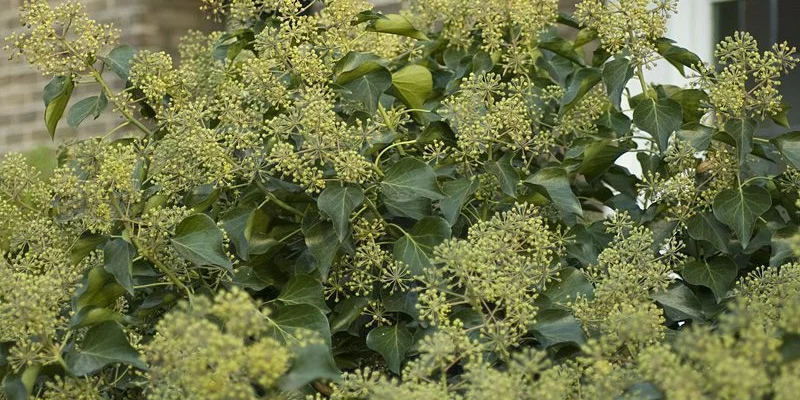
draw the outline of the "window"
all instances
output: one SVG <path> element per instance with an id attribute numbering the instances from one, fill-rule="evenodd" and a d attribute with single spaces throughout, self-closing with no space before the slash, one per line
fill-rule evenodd
<path id="1" fill-rule="evenodd" d="M 755 37 L 762 49 L 770 47 L 773 43 L 786 41 L 792 46 L 800 46 L 800 27 L 797 22 L 800 17 L 800 1 L 796 0 L 725 0 L 714 2 L 712 12 L 714 20 L 714 44 L 737 31 L 748 31 Z M 800 113 L 800 70 L 796 69 L 783 78 L 781 90 L 785 101 L 791 106 L 794 112 L 790 112 L 790 116 Z M 800 118 L 796 117 L 789 122 L 796 128 L 800 127 Z"/>

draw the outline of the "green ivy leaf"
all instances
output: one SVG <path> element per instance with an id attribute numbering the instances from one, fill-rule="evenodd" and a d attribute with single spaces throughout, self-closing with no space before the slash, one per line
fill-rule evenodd
<path id="1" fill-rule="evenodd" d="M 628 151 L 625 147 L 614 145 L 612 141 L 608 140 L 595 141 L 585 147 L 583 153 L 583 158 L 577 173 L 585 175 L 591 180 L 601 175 L 623 154 Z"/>
<path id="2" fill-rule="evenodd" d="M 695 54 L 685 48 L 674 45 L 672 40 L 665 38 L 660 38 L 656 40 L 656 46 L 657 52 L 669 62 L 685 77 L 684 67 L 688 67 L 694 69 L 696 65 L 701 64 L 701 59 Z"/>
<path id="3" fill-rule="evenodd" d="M 794 132 L 789 132 L 782 135 L 773 140 L 774 143 L 788 163 L 793 167 L 800 170 L 800 131 L 792 131 Z"/>
<path id="4" fill-rule="evenodd" d="M 423 270 L 431 265 L 430 258 L 434 247 L 438 245 L 451 236 L 451 230 L 450 226 L 446 220 L 440 217 L 426 217 L 417 222 L 411 231 L 406 233 L 394 243 L 394 255 L 395 259 L 404 263 L 408 266 L 411 272 L 416 275 L 422 274 Z"/>
<path id="5" fill-rule="evenodd" d="M 607 93 L 614 107 L 619 111 L 622 95 L 627 83 L 633 75 L 633 69 L 628 59 L 623 57 L 608 62 L 603 66 L 602 77 L 604 83 L 606 87 Z"/>
<path id="6" fill-rule="evenodd" d="M 771 198 L 767 190 L 757 186 L 748 186 L 735 189 L 727 189 L 719 193 L 714 200 L 713 205 L 713 211 L 718 220 L 732 228 L 741 242 L 742 248 L 746 248 L 752 235 L 755 221 L 770 208 L 772 203 Z"/>
<path id="7" fill-rule="evenodd" d="M 253 210 L 249 207 L 239 206 L 225 213 L 221 220 L 223 228 L 228 235 L 236 251 L 237 256 L 243 260 L 249 260 L 249 244 L 247 236 L 245 232 Z"/>
<path id="8" fill-rule="evenodd" d="M 510 153 L 496 161 L 488 161 L 485 165 L 486 171 L 497 177 L 501 190 L 505 194 L 514 198 L 516 197 L 516 188 L 520 180 L 518 171 L 512 166 L 511 161 L 512 156 Z"/>
<path id="9" fill-rule="evenodd" d="M 583 212 L 581 205 L 571 188 L 568 173 L 562 167 L 548 167 L 540 170 L 526 180 L 525 182 L 542 187 L 547 192 L 548 196 L 558 210 L 565 213 L 572 213 L 581 216 Z"/>
<path id="10" fill-rule="evenodd" d="M 339 380 L 340 372 L 336 366 L 331 351 L 331 335 L 328 320 L 320 309 L 306 304 L 280 306 L 268 319 L 269 328 L 267 333 L 271 336 L 291 349 L 294 356 L 294 361 L 289 371 L 281 380 L 280 384 L 283 389 L 295 389 L 318 379 Z M 317 333 L 322 342 L 315 344 L 308 344 L 309 333 Z"/>
<path id="11" fill-rule="evenodd" d="M 342 86 L 351 93 L 346 96 L 363 104 L 367 112 L 374 113 L 378 106 L 380 96 L 388 89 L 392 86 L 392 76 L 388 69 L 380 67 L 373 71 L 361 76 L 354 78 Z"/>
<path id="12" fill-rule="evenodd" d="M 317 267 L 323 279 L 327 279 L 330 268 L 340 246 L 337 235 L 332 223 L 321 220 L 317 214 L 313 213 L 305 216 L 302 223 L 302 231 L 305 239 L 305 243 L 311 253 L 317 262 Z"/>
<path id="13" fill-rule="evenodd" d="M 380 18 L 372 19 L 366 29 L 367 31 L 394 34 L 396 35 L 405 36 L 420 40 L 429 40 L 425 34 L 415 28 L 411 22 L 403 16 L 398 14 L 390 14 L 386 15 L 380 15 Z"/>
<path id="14" fill-rule="evenodd" d="M 697 151 L 704 151 L 709 147 L 714 133 L 714 129 L 697 123 L 691 123 L 684 126 L 675 133 L 677 137 L 682 140 L 688 141 L 693 148 Z"/>
<path id="15" fill-rule="evenodd" d="M 431 95 L 433 88 L 433 79 L 429 70 L 423 66 L 417 65 L 409 65 L 392 74 L 392 86 L 398 98 L 412 109 L 419 109 L 423 108 L 424 102 Z"/>
<path id="16" fill-rule="evenodd" d="M 104 267 L 105 271 L 114 276 L 116 280 L 129 294 L 133 295 L 134 293 L 132 277 L 133 259 L 136 255 L 136 251 L 132 244 L 120 238 L 108 240 L 103 248 L 104 258 Z"/>
<path id="17" fill-rule="evenodd" d="M 654 99 L 646 99 L 637 104 L 634 110 L 633 117 L 634 123 L 642 130 L 653 135 L 659 148 L 662 152 L 666 151 L 671 134 L 680 128 L 682 123 L 682 110 L 680 104 L 670 99 L 652 100 Z"/>
<path id="18" fill-rule="evenodd" d="M 439 206 L 443 216 L 449 222 L 451 226 L 455 224 L 458 219 L 462 208 L 468 198 L 476 192 L 480 185 L 479 180 L 475 179 L 472 180 L 462 179 L 445 182 L 441 187 L 446 197 L 439 201 Z"/>
<path id="19" fill-rule="evenodd" d="M 337 234 L 339 242 L 344 241 L 350 231 L 349 226 L 349 218 L 351 214 L 357 207 L 363 203 L 364 199 L 363 191 L 359 186 L 350 184 L 346 185 L 342 185 L 330 184 L 320 195 L 318 201 L 318 209 L 332 220 L 334 228 Z"/>
<path id="20" fill-rule="evenodd" d="M 583 329 L 579 321 L 568 310 L 554 309 L 539 311 L 536 316 L 536 322 L 530 326 L 534 336 L 542 347 L 546 348 L 555 345 L 565 343 L 571 343 L 581 347 L 585 343 L 586 339 Z"/>
<path id="21" fill-rule="evenodd" d="M 437 184 L 435 171 L 427 164 L 415 158 L 407 157 L 401 160 L 387 169 L 381 185 L 383 195 L 390 199 L 401 202 L 414 200 L 419 197 L 423 197 L 433 200 L 440 200 L 444 197 Z"/>
<path id="22" fill-rule="evenodd" d="M 329 310 L 325 302 L 322 283 L 312 277 L 307 275 L 297 275 L 289 280 L 279 294 L 278 299 L 285 304 L 290 305 L 307 304 L 315 307 L 324 312 L 328 312 Z"/>
<path id="23" fill-rule="evenodd" d="M 135 57 L 137 50 L 133 47 L 129 45 L 120 45 L 112 50 L 106 57 L 99 57 L 104 63 L 108 67 L 118 76 L 122 79 L 127 81 L 129 77 L 131 60 Z"/>
<path id="24" fill-rule="evenodd" d="M 368 298 L 362 297 L 346 297 L 335 306 L 336 315 L 331 320 L 330 324 L 332 333 L 334 334 L 338 332 L 347 331 L 354 321 L 360 317 L 362 312 L 369 302 Z"/>
<path id="25" fill-rule="evenodd" d="M 559 272 L 559 280 L 548 286 L 543 294 L 554 304 L 565 304 L 576 299 L 579 294 L 590 299 L 593 297 L 593 285 L 587 280 L 585 275 L 578 269 L 571 267 L 567 267 Z"/>
<path id="26" fill-rule="evenodd" d="M 582 58 L 574 49 L 573 44 L 558 36 L 554 36 L 538 43 L 538 47 L 541 49 L 550 51 L 575 63 L 582 66 L 585 64 Z"/>
<path id="27" fill-rule="evenodd" d="M 366 338 L 367 347 L 381 354 L 386 362 L 389 370 L 397 374 L 400 373 L 401 364 L 404 359 L 407 352 L 413 343 L 413 337 L 404 324 L 399 323 L 393 326 L 384 326 L 378 327 L 370 331 Z"/>
<path id="28" fill-rule="evenodd" d="M 69 126 L 76 129 L 84 120 L 90 116 L 96 119 L 108 105 L 108 101 L 105 94 L 101 93 L 100 95 L 86 98 L 81 100 L 73 105 L 68 113 L 67 120 Z"/>
<path id="29" fill-rule="evenodd" d="M 724 253 L 728 253 L 728 243 L 730 239 L 730 234 L 727 228 L 721 223 L 715 217 L 712 213 L 699 213 L 686 222 L 687 229 L 689 236 L 696 240 L 703 240 L 709 242 L 718 250 Z"/>
<path id="30" fill-rule="evenodd" d="M 221 231 L 214 221 L 208 216 L 204 214 L 195 214 L 186 218 L 177 226 L 175 235 L 171 240 L 173 246 L 178 253 L 185 259 L 197 265 L 204 266 L 209 265 L 222 267 L 232 272 L 232 264 L 229 258 L 226 256 L 223 244 L 223 235 Z"/>
<path id="31" fill-rule="evenodd" d="M 338 85 L 344 85 L 354 79 L 385 67 L 388 63 L 388 61 L 370 53 L 352 52 L 349 52 L 335 64 L 333 71 L 336 76 L 334 83 Z"/>
<path id="32" fill-rule="evenodd" d="M 120 363 L 130 365 L 142 369 L 148 368 L 146 364 L 142 362 L 137 351 L 129 343 L 127 337 L 121 327 L 116 322 L 107 321 L 90 328 L 87 332 L 78 350 L 74 350 L 66 354 L 64 359 L 69 372 L 77 376 L 82 376 L 90 374 L 112 363 Z"/>
<path id="33" fill-rule="evenodd" d="M 718 302 L 723 299 L 734 283 L 738 274 L 738 270 L 737 266 L 733 260 L 727 257 L 715 258 L 709 261 L 695 261 L 687 263 L 682 272 L 682 275 L 685 281 L 691 284 L 704 286 L 710 288 Z"/>
<path id="34" fill-rule="evenodd" d="M 777 231 L 773 234 L 771 240 L 771 255 L 769 263 L 769 267 L 778 267 L 784 263 L 787 260 L 794 257 L 794 239 L 798 231 L 796 226 L 790 226 Z"/>
<path id="35" fill-rule="evenodd" d="M 592 68 L 584 68 L 577 71 L 572 77 L 566 89 L 564 96 L 561 101 L 561 107 L 560 114 L 562 114 L 571 108 L 602 80 L 602 74 L 598 69 Z"/>
<path id="36" fill-rule="evenodd" d="M 70 77 L 60 76 L 55 76 L 45 87 L 43 93 L 43 98 L 45 106 L 45 123 L 51 138 L 54 138 L 55 132 L 59 121 L 62 117 L 69 101 L 74 88 L 74 83 Z"/>
<path id="37" fill-rule="evenodd" d="M 700 301 L 690 288 L 680 282 L 676 282 L 665 291 L 650 296 L 664 308 L 665 315 L 669 321 L 674 322 L 690 319 L 697 322 L 703 322 L 705 318 Z"/>
<path id="38" fill-rule="evenodd" d="M 733 138 L 736 143 L 738 154 L 739 165 L 744 165 L 746 158 L 753 150 L 753 136 L 756 126 L 756 122 L 751 119 L 731 119 L 725 123 L 724 128 L 725 132 Z"/>
<path id="39" fill-rule="evenodd" d="M 788 112 L 792 107 L 785 102 L 781 102 L 780 107 L 780 111 L 775 114 L 770 114 L 770 119 L 777 124 L 787 129 L 791 127 L 788 117 Z"/>

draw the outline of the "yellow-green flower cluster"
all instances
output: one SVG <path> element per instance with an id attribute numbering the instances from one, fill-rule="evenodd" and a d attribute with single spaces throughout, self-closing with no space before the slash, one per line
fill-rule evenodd
<path id="1" fill-rule="evenodd" d="M 432 29 L 437 26 L 441 27 L 441 35 L 453 45 L 464 48 L 471 45 L 476 32 L 480 33 L 481 46 L 488 51 L 502 51 L 508 48 L 528 48 L 534 45 L 542 31 L 555 22 L 558 10 L 558 0 L 491 0 L 483 2 L 477 2 L 465 0 L 413 0 L 410 7 L 420 25 Z"/>
<path id="2" fill-rule="evenodd" d="M 703 64 L 699 66 L 700 76 L 696 84 L 709 92 L 709 102 L 708 109 L 714 111 L 720 126 L 729 118 L 739 118 L 758 117 L 762 119 L 782 111 L 782 97 L 778 90 L 780 78 L 795 68 L 799 59 L 794 55 L 797 50 L 786 43 L 775 44 L 768 50 L 760 52 L 756 41 L 749 33 L 737 32 L 733 36 L 725 38 L 716 48 L 714 55 L 717 62 L 716 66 Z"/>
<path id="3" fill-rule="evenodd" d="M 20 23 L 28 30 L 23 33 L 14 33 L 6 39 L 6 48 L 14 50 L 26 58 L 29 63 L 35 66 L 45 75 L 75 76 L 84 71 L 94 62 L 97 55 L 104 47 L 111 45 L 117 40 L 119 33 L 108 24 L 101 24 L 89 18 L 85 11 L 85 7 L 77 2 L 69 1 L 53 7 L 45 0 L 25 0 L 20 10 Z"/>
<path id="4" fill-rule="evenodd" d="M 259 308 L 245 291 L 235 288 L 230 291 L 219 292 L 213 300 L 201 296 L 193 298 L 191 303 L 183 303 L 163 317 L 156 327 L 156 335 L 152 342 L 145 344 L 145 354 L 150 367 L 147 376 L 150 383 L 147 396 L 153 399 L 258 399 L 260 391 L 273 391 L 277 381 L 288 369 L 291 358 L 289 351 L 275 340 L 264 335 L 268 328 L 267 311 Z"/>
<path id="5" fill-rule="evenodd" d="M 131 62 L 130 77 L 131 82 L 142 91 L 149 104 L 159 109 L 165 101 L 165 96 L 170 95 L 174 97 L 181 97 L 178 91 L 181 87 L 180 76 L 178 72 L 174 69 L 172 57 L 168 54 L 164 52 L 153 52 L 146 50 L 140 50 Z"/>
<path id="6" fill-rule="evenodd" d="M 645 65 L 652 61 L 655 50 L 653 41 L 663 36 L 666 32 L 666 23 L 670 15 L 676 11 L 677 0 L 621 0 L 615 1 L 585 0 L 577 4 L 575 16 L 581 24 L 596 31 L 600 40 L 602 47 L 613 55 L 627 50 L 633 62 L 639 65 Z"/>
<path id="7" fill-rule="evenodd" d="M 450 318 L 449 314 L 455 305 L 462 304 L 470 306 L 482 316 L 483 322 L 480 332 L 500 351 L 517 344 L 537 311 L 533 303 L 537 297 L 557 275 L 559 267 L 555 260 L 565 244 L 561 234 L 549 226 L 533 206 L 520 204 L 508 211 L 498 214 L 487 221 L 480 221 L 470 227 L 467 239 L 447 241 L 435 249 L 436 266 L 428 270 L 418 304 L 422 316 L 435 324 L 447 324 Z"/>

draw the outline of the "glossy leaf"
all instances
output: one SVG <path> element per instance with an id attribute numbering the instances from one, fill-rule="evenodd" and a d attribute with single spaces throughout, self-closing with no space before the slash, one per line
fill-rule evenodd
<path id="1" fill-rule="evenodd" d="M 108 101 L 105 95 L 101 93 L 100 95 L 86 98 L 74 104 L 69 110 L 67 118 L 68 125 L 73 128 L 77 128 L 85 119 L 91 116 L 96 119 L 108 105 Z"/>
<path id="2" fill-rule="evenodd" d="M 480 185 L 479 180 L 475 179 L 471 180 L 462 179 L 446 182 L 441 186 L 445 197 L 439 201 L 439 206 L 443 216 L 453 226 L 458 219 L 462 208 L 468 199 L 476 192 Z"/>
<path id="3" fill-rule="evenodd" d="M 510 154 L 498 160 L 486 162 L 486 170 L 497 178 L 502 192 L 507 195 L 512 197 L 516 197 L 516 189 L 520 179 L 517 171 L 511 164 L 511 156 Z"/>
<path id="4" fill-rule="evenodd" d="M 578 215 L 582 215 L 583 211 L 579 201 L 571 188 L 569 177 L 566 171 L 560 167 L 548 167 L 540 170 L 526 180 L 526 182 L 544 188 L 556 208 L 560 211 L 566 213 L 572 213 Z"/>
<path id="5" fill-rule="evenodd" d="M 656 141 L 658 147 L 662 152 L 666 151 L 671 134 L 679 129 L 682 123 L 682 110 L 680 104 L 670 99 L 655 100 L 651 99 L 646 99 L 638 104 L 634 109 L 633 118 L 634 123 L 641 129 L 646 132 L 651 134 Z"/>
<path id="6" fill-rule="evenodd" d="M 74 83 L 70 77 L 56 76 L 46 85 L 43 92 L 43 96 L 45 107 L 45 114 L 44 118 L 46 126 L 51 138 L 53 138 L 59 121 L 62 117 L 69 101 L 74 88 Z"/>
<path id="7" fill-rule="evenodd" d="M 628 58 L 618 58 L 603 65 L 602 77 L 608 95 L 615 108 L 619 110 L 622 96 L 626 85 L 633 75 L 633 69 Z"/>
<path id="8" fill-rule="evenodd" d="M 318 201 L 318 206 L 321 212 L 328 216 L 331 220 L 339 241 L 342 242 L 349 235 L 350 229 L 349 219 L 351 214 L 364 200 L 363 190 L 359 187 L 351 184 L 347 185 L 342 185 L 330 184 L 320 195 Z"/>
<path id="9" fill-rule="evenodd" d="M 730 234 L 727 228 L 721 223 L 715 217 L 712 213 L 698 213 L 686 222 L 686 225 L 689 236 L 696 240 L 703 240 L 709 242 L 718 250 L 724 253 L 728 253 L 728 243 L 730 239 Z"/>
<path id="10" fill-rule="evenodd" d="M 433 89 L 433 79 L 429 70 L 423 66 L 415 65 L 409 65 L 392 74 L 392 85 L 398 98 L 411 108 L 416 109 L 421 109 L 425 101 L 430 95 Z"/>
<path id="11" fill-rule="evenodd" d="M 223 236 L 222 232 L 213 220 L 208 216 L 204 214 L 195 214 L 184 219 L 176 228 L 175 235 L 171 241 L 174 248 L 185 259 L 197 265 L 206 266 L 217 266 L 232 270 L 232 263 L 225 253 L 223 245 Z"/>
<path id="12" fill-rule="evenodd" d="M 565 343 L 571 343 L 580 346 L 584 344 L 586 339 L 583 329 L 579 321 L 568 310 L 557 310 L 553 309 L 539 312 L 536 316 L 536 322 L 530 326 L 534 336 L 541 346 L 546 348 L 555 345 Z"/>
<path id="13" fill-rule="evenodd" d="M 121 45 L 113 49 L 107 56 L 99 58 L 105 63 L 105 65 L 123 80 L 128 80 L 130 72 L 130 65 L 137 52 L 135 48 L 129 45 Z"/>
<path id="14" fill-rule="evenodd" d="M 771 198 L 768 191 L 758 186 L 747 186 L 739 189 L 727 189 L 719 193 L 714 200 L 713 205 L 713 211 L 718 220 L 732 228 L 741 242 L 742 249 L 747 247 L 753 232 L 753 228 L 756 220 L 770 208 L 772 203 Z"/>
<path id="15" fill-rule="evenodd" d="M 400 374 L 401 364 L 413 342 L 413 337 L 404 324 L 397 324 L 392 326 L 384 326 L 378 327 L 370 331 L 366 338 L 367 347 L 381 354 L 386 362 L 389 370 L 397 374 Z"/>
<path id="16" fill-rule="evenodd" d="M 709 261 L 693 261 L 686 264 L 682 272 L 682 276 L 686 282 L 696 285 L 701 285 L 711 289 L 718 301 L 724 298 L 727 292 L 730 290 L 738 275 L 738 268 L 731 258 L 723 257 L 721 258 L 715 258 Z"/>
<path id="17" fill-rule="evenodd" d="M 776 146 L 790 165 L 796 169 L 800 169 L 800 131 L 795 131 L 784 134 L 773 140 Z"/>
<path id="18" fill-rule="evenodd" d="M 573 44 L 562 38 L 557 36 L 539 42 L 538 47 L 541 49 L 550 51 L 579 65 L 584 65 L 584 62 L 580 55 L 574 50 Z"/>
<path id="19" fill-rule="evenodd" d="M 397 14 L 390 14 L 386 15 L 381 15 L 380 18 L 372 19 L 366 29 L 368 31 L 393 34 L 398 35 L 405 36 L 420 40 L 429 40 L 425 34 L 415 28 L 411 22 L 404 16 Z"/>
<path id="20" fill-rule="evenodd" d="M 697 64 L 701 63 L 701 59 L 695 54 L 685 48 L 674 45 L 672 40 L 664 38 L 656 39 L 656 48 L 659 54 L 665 58 L 671 64 L 683 75 L 686 77 L 684 67 L 688 67 L 694 69 Z"/>
<path id="21" fill-rule="evenodd" d="M 329 310 L 325 302 L 322 283 L 310 276 L 306 275 L 299 275 L 290 279 L 282 289 L 277 299 L 285 304 L 292 305 L 307 304 L 315 307 L 324 312 L 328 312 Z"/>
<path id="22" fill-rule="evenodd" d="M 340 246 L 337 235 L 332 223 L 322 220 L 315 214 L 310 214 L 303 217 L 302 230 L 305 239 L 305 243 L 309 250 L 317 261 L 317 267 L 323 279 L 327 278 L 332 263 Z"/>
<path id="23" fill-rule="evenodd" d="M 113 275 L 116 280 L 129 294 L 133 295 L 134 291 L 132 276 L 133 261 L 136 251 L 132 244 L 120 238 L 116 238 L 108 241 L 103 248 L 104 260 L 104 268 L 109 274 Z"/>
<path id="24" fill-rule="evenodd" d="M 593 88 L 602 81 L 602 75 L 599 70 L 592 68 L 584 68 L 579 70 L 573 75 L 562 99 L 561 104 L 561 114 L 572 107 L 588 93 Z"/>
<path id="25" fill-rule="evenodd" d="M 64 360 L 70 373 L 79 376 L 88 375 L 112 363 L 121 363 L 144 369 L 146 365 L 139 357 L 138 352 L 129 343 L 126 335 L 122 329 L 116 322 L 109 321 L 97 325 L 89 329 L 86 333 L 79 348 L 67 353 Z"/>
<path id="26" fill-rule="evenodd" d="M 411 272 L 416 275 L 422 274 L 423 270 L 431 265 L 430 258 L 434 247 L 450 237 L 451 233 L 449 222 L 440 217 L 426 217 L 415 224 L 413 229 L 405 234 L 394 243 L 394 255 L 395 259 L 404 263 L 408 266 Z"/>
<path id="27" fill-rule="evenodd" d="M 432 167 L 421 161 L 410 157 L 406 157 L 390 167 L 385 171 L 385 175 L 381 185 L 382 193 L 388 198 L 397 201 L 410 201 L 420 197 L 436 200 L 445 198 L 438 186 L 436 179 L 436 175 Z"/>
<path id="28" fill-rule="evenodd" d="M 388 61 L 369 53 L 354 52 L 352 51 L 348 53 L 334 65 L 333 71 L 336 76 L 334 83 L 338 85 L 346 84 L 354 79 L 377 70 L 383 69 Z"/>
<path id="29" fill-rule="evenodd" d="M 344 88 L 348 90 L 350 94 L 346 96 L 363 104 L 367 112 L 373 113 L 377 109 L 380 97 L 392 84 L 392 77 L 390 72 L 384 67 L 379 67 L 373 71 L 361 76 L 354 78 L 343 85 Z"/>
<path id="30" fill-rule="evenodd" d="M 746 158 L 753 150 L 753 136 L 756 126 L 756 122 L 751 119 L 731 119 L 725 123 L 724 128 L 726 133 L 732 137 L 737 144 L 739 165 L 744 165 Z"/>

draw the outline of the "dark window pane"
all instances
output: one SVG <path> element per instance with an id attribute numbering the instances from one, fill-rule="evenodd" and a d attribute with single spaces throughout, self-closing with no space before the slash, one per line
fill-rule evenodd
<path id="1" fill-rule="evenodd" d="M 772 30 L 771 27 L 772 23 L 771 18 L 771 5 L 772 1 L 768 0 L 745 0 L 743 3 L 744 21 L 744 25 L 740 30 L 750 32 L 758 42 L 761 49 L 765 49 L 771 47 L 772 38 L 771 35 Z"/>
<path id="2" fill-rule="evenodd" d="M 733 0 L 731 1 L 718 2 L 713 4 L 713 11 L 715 27 L 715 31 L 714 42 L 717 43 L 727 36 L 731 36 L 735 31 L 739 30 L 739 20 L 740 18 L 738 0 Z"/>
<path id="3" fill-rule="evenodd" d="M 778 42 L 787 41 L 790 46 L 800 46 L 800 1 L 796 0 L 778 0 L 777 18 L 778 22 L 777 37 Z M 780 89 L 786 102 L 793 108 L 789 114 L 790 118 L 790 123 L 796 128 L 800 123 L 800 89 L 800 70 L 796 69 L 783 79 Z"/>

